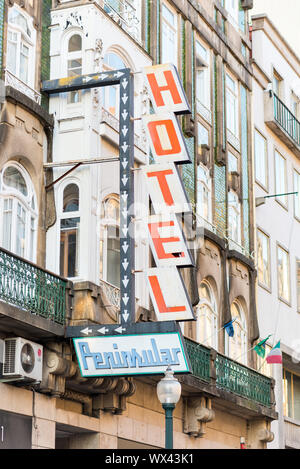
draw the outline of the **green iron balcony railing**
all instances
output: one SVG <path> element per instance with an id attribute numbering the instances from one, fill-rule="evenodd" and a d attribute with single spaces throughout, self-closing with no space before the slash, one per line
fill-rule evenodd
<path id="1" fill-rule="evenodd" d="M 192 374 L 198 378 L 205 381 L 210 381 L 210 349 L 207 348 L 189 339 L 185 338 L 186 349 L 189 356 L 192 368 Z"/>
<path id="2" fill-rule="evenodd" d="M 291 112 L 287 106 L 279 99 L 277 95 L 273 93 L 274 113 L 274 117 L 276 121 L 293 140 L 300 147 L 300 123 L 297 119 Z"/>
<path id="3" fill-rule="evenodd" d="M 53 274 L 1 248 L 0 249 L 0 300 L 1 300 L 37 315 L 63 325 L 65 321 L 66 311 L 66 292 L 67 280 Z"/>
<path id="4" fill-rule="evenodd" d="M 196 377 L 206 382 L 215 383 L 216 387 L 248 399 L 266 407 L 270 407 L 273 405 L 272 392 L 272 380 L 266 376 L 259 373 L 254 370 L 218 353 L 216 354 L 216 358 L 212 361 L 211 349 L 210 349 L 187 338 L 185 338 L 186 349 L 190 359 L 192 370 L 192 374 Z M 215 373 L 216 377 L 215 382 L 211 377 L 211 367 L 215 367 Z"/>
<path id="5" fill-rule="evenodd" d="M 271 379 L 253 370 L 220 354 L 217 354 L 215 365 L 216 367 L 216 386 L 227 391 L 234 393 L 268 407 L 272 406 L 271 398 L 272 384 Z"/>

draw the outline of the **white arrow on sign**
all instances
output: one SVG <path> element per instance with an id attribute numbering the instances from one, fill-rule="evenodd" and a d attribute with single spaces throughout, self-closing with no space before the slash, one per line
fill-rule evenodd
<path id="1" fill-rule="evenodd" d="M 126 328 L 124 328 L 121 326 L 117 328 L 113 331 L 120 333 L 121 334 L 124 332 L 126 332 Z"/>
<path id="2" fill-rule="evenodd" d="M 128 226 L 127 228 L 125 224 L 124 227 L 123 226 L 122 231 L 125 237 L 127 236 L 128 230 Z"/>
<path id="3" fill-rule="evenodd" d="M 125 271 L 127 270 L 129 263 L 127 259 L 127 257 L 122 264 L 123 267 Z"/>
<path id="4" fill-rule="evenodd" d="M 101 74 L 99 77 L 100 80 L 103 80 L 107 78 L 107 75 L 105 74 Z"/>
<path id="5" fill-rule="evenodd" d="M 122 214 L 125 219 L 127 219 L 128 215 L 128 211 L 125 209 L 123 209 Z"/>
<path id="6" fill-rule="evenodd" d="M 125 322 L 127 322 L 127 321 L 129 317 L 129 314 L 126 309 L 124 313 L 122 316 L 123 317 Z"/>
<path id="7" fill-rule="evenodd" d="M 98 332 L 105 335 L 108 331 L 109 333 L 109 329 L 108 329 L 104 327 L 100 329 L 99 328 Z"/>
<path id="8" fill-rule="evenodd" d="M 125 77 L 122 81 L 122 85 L 124 89 L 126 89 L 128 85 L 128 81 Z"/>
<path id="9" fill-rule="evenodd" d="M 88 327 L 80 331 L 81 333 L 85 335 L 90 335 L 88 334 L 92 333 L 92 329 L 89 329 Z"/>
<path id="10" fill-rule="evenodd" d="M 125 92 L 122 97 L 122 102 L 123 100 L 124 106 L 126 104 L 128 99 L 128 96 Z"/>
<path id="11" fill-rule="evenodd" d="M 128 132 L 128 127 L 124 125 L 122 129 L 122 133 L 125 138 Z"/>
<path id="12" fill-rule="evenodd" d="M 123 159 L 122 165 L 125 170 L 128 165 L 128 160 L 127 159 Z"/>
<path id="13" fill-rule="evenodd" d="M 125 294 L 122 298 L 122 300 L 126 307 L 126 304 L 127 306 L 129 299 L 129 297 L 126 292 Z"/>
<path id="14" fill-rule="evenodd" d="M 93 79 L 94 78 L 88 77 L 84 77 L 83 80 L 83 82 L 87 83 Z"/>
<path id="15" fill-rule="evenodd" d="M 125 174 L 122 179 L 123 185 L 126 186 L 128 181 L 128 176 L 127 178 Z"/>
<path id="16" fill-rule="evenodd" d="M 128 277 L 126 276 L 125 276 L 122 281 L 122 282 L 125 287 L 126 288 L 127 288 L 129 281 Z"/>
<path id="17" fill-rule="evenodd" d="M 122 198 L 124 202 L 126 202 L 128 198 L 128 193 L 124 191 L 122 195 Z"/>
<path id="18" fill-rule="evenodd" d="M 123 152 L 126 153 L 129 147 L 127 143 L 128 142 L 124 142 L 121 148 L 122 148 Z"/>
<path id="19" fill-rule="evenodd" d="M 115 76 L 113 77 L 119 78 L 125 74 L 123 72 L 119 72 L 119 71 L 113 75 Z"/>
<path id="20" fill-rule="evenodd" d="M 127 242 L 124 242 L 122 246 L 123 252 L 126 254 L 129 248 L 129 246 Z"/>
<path id="21" fill-rule="evenodd" d="M 129 114 L 125 109 L 122 113 L 123 120 L 127 120 L 127 118 Z"/>

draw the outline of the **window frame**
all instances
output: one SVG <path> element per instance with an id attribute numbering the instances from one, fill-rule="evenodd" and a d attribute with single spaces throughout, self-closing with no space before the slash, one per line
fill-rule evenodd
<path id="1" fill-rule="evenodd" d="M 20 257 L 24 258 L 26 260 L 36 263 L 37 249 L 37 232 L 39 215 L 37 207 L 37 199 L 33 183 L 29 174 L 23 166 L 14 161 L 10 161 L 5 164 L 1 170 L 0 175 L 1 180 L 0 185 L 0 215 L 4 216 L 4 204 L 5 200 L 12 200 L 11 215 L 12 225 L 11 223 L 10 242 L 10 247 L 8 250 Z M 11 167 L 15 168 L 21 175 L 25 181 L 28 193 L 26 196 L 16 189 L 6 185 L 3 180 L 4 172 Z M 17 229 L 18 211 L 19 205 L 25 212 L 25 232 L 24 236 L 25 240 L 24 253 L 17 253 Z M 2 228 L 0 231 L 0 244 L 3 245 L 4 237 Z M 34 209 L 32 206 L 32 200 L 34 204 Z"/>
<path id="2" fill-rule="evenodd" d="M 297 420 L 295 417 L 294 400 L 295 402 L 294 395 L 294 389 L 293 378 L 295 375 L 299 379 L 300 379 L 300 375 L 299 375 L 293 371 L 285 367 L 283 367 L 283 416 L 287 418 L 297 422 L 300 422 L 300 416 Z M 287 411 L 288 407 L 288 394 L 287 383 L 286 372 L 290 373 L 291 375 L 291 384 L 292 404 L 292 417 L 289 416 Z"/>
<path id="3" fill-rule="evenodd" d="M 230 209 L 234 210 L 238 215 L 238 240 L 236 240 L 232 237 L 229 236 L 229 227 L 228 230 L 228 238 L 235 243 L 239 244 L 240 246 L 242 243 L 242 209 L 238 194 L 234 191 L 230 190 L 229 192 L 228 190 L 228 227 L 231 226 L 230 221 Z M 238 210 L 235 210 L 229 199 L 229 194 L 232 194 L 236 200 L 238 206 Z"/>
<path id="4" fill-rule="evenodd" d="M 276 247 L 277 273 L 277 283 L 278 299 L 283 302 L 289 306 L 291 306 L 291 289 L 290 260 L 290 255 L 289 251 L 285 248 L 278 242 L 276 243 Z M 288 280 L 288 288 L 289 296 L 288 300 L 283 297 L 280 296 L 279 281 L 279 273 L 278 269 L 279 267 L 279 258 L 278 254 L 280 248 L 283 251 L 287 254 L 288 264 L 287 268 Z"/>
<path id="5" fill-rule="evenodd" d="M 276 195 L 278 193 L 277 180 L 277 166 L 276 155 L 279 155 L 284 161 L 284 189 L 283 193 L 287 193 L 288 182 L 287 167 L 287 160 L 277 148 L 275 146 L 274 151 L 274 173 L 275 191 Z M 286 200 L 286 204 L 281 201 L 277 195 L 275 198 L 276 202 L 283 208 L 288 211 L 289 207 L 288 197 L 287 195 L 285 196 Z"/>
<path id="6" fill-rule="evenodd" d="M 67 178 L 60 186 L 58 190 L 58 201 L 57 208 L 58 206 L 57 215 L 57 247 L 58 245 L 57 254 L 57 264 L 58 268 L 57 271 L 61 273 L 60 269 L 61 257 L 60 255 L 61 251 L 61 224 L 62 220 L 79 218 L 79 225 L 77 237 L 77 245 L 76 249 L 77 253 L 77 275 L 74 277 L 62 276 L 67 278 L 71 280 L 78 280 L 81 275 L 81 231 L 80 226 L 82 222 L 82 205 L 81 186 L 80 181 L 76 178 Z M 64 200 L 64 194 L 65 190 L 68 186 L 73 184 L 78 187 L 79 197 L 79 207 L 78 211 L 68 212 L 63 211 Z"/>
<path id="7" fill-rule="evenodd" d="M 110 218 L 106 217 L 102 218 L 102 209 L 103 205 L 111 200 L 118 202 L 120 208 L 120 199 L 118 195 L 114 193 L 112 193 L 103 198 L 101 203 L 100 226 L 100 246 L 99 279 L 101 283 L 101 279 L 102 280 L 111 285 L 115 288 L 120 288 L 120 286 L 114 285 L 107 281 L 107 264 L 108 244 L 107 239 L 108 241 L 108 228 L 113 227 L 119 229 L 119 236 L 121 227 L 120 222 L 120 212 L 119 215 L 119 219 Z"/>
<path id="8" fill-rule="evenodd" d="M 6 47 L 7 55 L 9 55 L 9 33 L 17 34 L 16 51 L 16 69 L 13 73 L 8 67 L 8 61 L 6 64 L 6 69 L 19 80 L 27 86 L 35 90 L 35 84 L 36 72 L 35 68 L 36 50 L 36 38 L 37 34 L 33 24 L 33 18 L 28 15 L 24 10 L 20 10 L 18 6 L 14 4 L 13 6 L 9 8 L 7 24 L 7 36 Z M 9 22 L 9 15 L 13 10 L 18 12 L 21 16 L 25 18 L 27 25 L 31 33 L 31 37 L 20 25 L 13 23 Z M 27 72 L 27 81 L 24 81 L 21 77 L 21 60 L 22 44 L 29 49 Z"/>
<path id="9" fill-rule="evenodd" d="M 293 168 L 293 190 L 295 193 L 297 189 L 295 183 L 295 175 L 296 177 L 296 174 L 299 179 L 299 191 L 298 195 L 294 194 L 293 201 L 294 199 L 293 206 L 294 217 L 299 223 L 300 221 L 300 172 L 294 166 Z M 299 199 L 299 203 L 298 201 L 299 209 L 299 216 L 296 215 L 296 202 L 297 196 Z"/>
<path id="10" fill-rule="evenodd" d="M 199 296 L 200 294 L 200 289 L 201 285 L 205 285 L 206 288 L 208 288 L 210 295 L 210 301 L 206 298 L 200 299 L 200 300 L 196 307 L 196 319 L 197 317 L 196 326 L 196 341 L 199 343 L 203 343 L 207 346 L 211 347 L 218 351 L 219 342 L 218 338 L 219 326 L 219 321 L 218 306 L 215 289 L 214 289 L 209 280 L 205 279 L 201 281 L 199 288 Z M 211 313 L 212 321 L 213 325 L 212 326 L 214 332 L 211 336 L 207 337 L 201 342 L 200 339 L 200 311 L 202 307 L 206 307 Z M 212 339 L 211 345 L 208 345 L 207 342 L 208 339 Z M 205 321 L 207 316 L 207 311 L 205 311 Z"/>
<path id="11" fill-rule="evenodd" d="M 243 335 L 242 339 L 243 341 L 242 346 L 241 355 L 236 358 L 233 357 L 231 352 L 232 352 L 231 346 L 233 338 L 228 336 L 226 330 L 224 330 L 225 340 L 225 353 L 228 357 L 237 362 L 243 365 L 247 366 L 248 362 L 248 330 L 247 323 L 246 314 L 242 305 L 238 298 L 235 298 L 232 302 L 230 306 L 230 310 L 232 315 L 232 308 L 235 304 L 239 312 L 240 316 L 240 320 L 236 319 L 233 323 L 233 328 L 237 324 L 239 324 Z M 234 335 L 236 335 L 236 331 L 234 331 Z"/>
<path id="12" fill-rule="evenodd" d="M 228 69 L 225 72 L 225 90 L 226 112 L 226 129 L 228 133 L 228 130 L 232 136 L 240 142 L 240 132 L 239 119 L 240 115 L 239 96 L 239 91 L 238 80 L 230 73 Z M 229 103 L 228 94 L 233 95 L 234 103 L 234 114 L 235 120 L 234 124 L 235 130 L 234 132 L 228 125 L 229 119 L 228 120 L 229 107 L 228 109 Z M 235 90 L 233 92 L 232 88 L 228 86 L 228 79 L 232 81 L 234 85 Z"/>
<path id="13" fill-rule="evenodd" d="M 256 234 L 256 244 L 257 254 L 258 252 L 258 232 L 260 232 L 266 239 L 267 237 L 268 244 L 267 242 L 268 248 L 268 255 L 269 275 L 269 285 L 264 284 L 260 279 L 258 273 L 257 277 L 259 286 L 265 289 L 269 292 L 273 291 L 272 290 L 272 277 L 271 272 L 272 272 L 271 251 L 271 240 L 270 235 L 267 234 L 263 229 L 258 226 L 256 228 L 257 233 Z M 258 272 L 258 254 L 257 256 L 257 274 Z"/>
<path id="14" fill-rule="evenodd" d="M 195 93 L 197 113 L 203 118 L 210 124 L 212 119 L 211 117 L 212 109 L 212 85 L 211 80 L 212 62 L 211 49 L 205 44 L 201 41 L 199 37 L 196 37 L 195 42 L 195 71 L 196 75 L 195 82 Z M 200 70 L 204 76 L 204 85 L 206 89 L 204 102 L 198 96 L 198 77 Z M 201 55 L 197 54 L 197 44 L 206 51 L 206 58 L 205 60 Z M 197 64 L 197 57 L 199 56 L 204 66 L 198 69 Z M 203 106 L 205 112 L 201 112 Z"/>
<path id="15" fill-rule="evenodd" d="M 161 20 L 160 43 L 161 44 L 160 49 L 160 59 L 161 57 L 160 63 L 172 63 L 177 67 L 178 67 L 179 38 L 178 15 L 177 11 L 167 2 L 163 1 L 161 4 L 161 10 L 160 14 Z M 165 25 L 169 30 L 173 30 L 175 34 L 175 42 L 174 40 L 175 48 L 174 53 L 171 62 L 170 62 L 168 53 L 168 59 L 164 59 L 163 52 L 166 50 L 163 38 L 164 38 L 163 30 Z M 174 17 L 174 25 L 170 24 L 163 14 L 164 8 L 166 8 Z M 175 59 L 175 64 L 173 60 L 173 59 Z"/>
<path id="16" fill-rule="evenodd" d="M 269 192 L 269 163 L 268 158 L 269 154 L 268 149 L 268 140 L 262 132 L 256 127 L 254 129 L 254 137 L 253 141 L 254 151 L 254 160 L 255 178 L 255 182 L 262 188 L 267 192 Z M 264 157 L 265 165 L 265 183 L 264 183 L 258 179 L 257 174 L 257 168 L 256 147 L 256 138 L 255 138 L 257 134 L 265 141 L 265 153 Z"/>

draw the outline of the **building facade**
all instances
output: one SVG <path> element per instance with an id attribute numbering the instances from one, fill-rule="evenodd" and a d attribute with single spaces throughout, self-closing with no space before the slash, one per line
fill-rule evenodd
<path id="1" fill-rule="evenodd" d="M 23 446 L 35 448 L 164 448 L 164 412 L 156 396 L 157 377 L 82 378 L 72 343 L 65 335 L 65 326 L 118 324 L 120 304 L 120 194 L 119 163 L 107 160 L 119 156 L 119 90 L 114 86 L 84 90 L 49 96 L 40 92 L 43 80 L 70 80 L 78 76 L 130 68 L 134 77 L 134 136 L 135 219 L 143 218 L 149 203 L 140 169 L 152 159 L 140 117 L 152 111 L 141 73 L 143 67 L 163 63 L 173 63 L 177 68 L 193 112 L 180 120 L 192 164 L 182 170 L 184 185 L 194 209 L 193 226 L 202 241 L 195 251 L 195 267 L 191 275 L 183 274 L 193 304 L 196 320 L 180 324 L 192 366 L 192 374 L 179 376 L 183 393 L 174 413 L 174 447 L 192 449 L 215 448 L 238 448 L 244 439 L 248 448 L 263 448 L 274 438 L 269 426 L 275 419 L 274 380 L 258 372 L 257 358 L 253 348 L 260 336 L 256 306 L 256 281 L 252 147 L 252 113 L 251 100 L 253 73 L 250 57 L 252 47 L 248 32 L 249 1 L 123 1 L 119 0 L 29 1 L 3 2 L 1 71 L 5 84 L 5 99 L 1 107 L 0 192 L 1 242 L 1 347 L 8 351 L 6 339 L 20 337 L 35 343 L 37 352 L 43 347 L 42 377 L 32 384 L 2 377 L 0 384 L 1 401 L 0 422 L 8 430 L 4 444 L 11 448 L 18 443 L 8 432 L 13 418 L 19 419 Z M 136 286 L 136 321 L 147 323 L 156 320 L 142 272 L 151 265 L 148 241 L 136 236 L 135 254 Z M 233 318 L 234 336 L 230 337 L 223 328 Z"/>
<path id="2" fill-rule="evenodd" d="M 299 93 L 300 89 L 299 58 L 266 15 L 255 15 L 252 19 L 252 31 L 254 83 L 253 87 L 254 129 L 255 194 L 256 200 L 256 248 L 258 275 L 258 291 L 257 298 L 259 323 L 261 339 L 272 334 L 268 341 L 268 351 L 280 341 L 283 354 L 283 364 L 266 365 L 264 361 L 260 366 L 269 376 L 273 375 L 276 381 L 276 400 L 279 419 L 273 423 L 274 442 L 269 446 L 279 448 L 299 448 L 299 333 L 300 329 L 299 316 L 299 247 L 297 241 L 298 237 L 299 201 Z"/>

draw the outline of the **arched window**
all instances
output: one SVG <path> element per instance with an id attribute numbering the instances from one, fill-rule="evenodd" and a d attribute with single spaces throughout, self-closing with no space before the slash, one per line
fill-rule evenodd
<path id="1" fill-rule="evenodd" d="M 100 273 L 100 278 L 115 286 L 120 287 L 120 233 L 119 229 L 120 221 L 120 204 L 117 196 L 113 195 L 108 197 L 103 201 L 102 208 L 101 219 L 102 229 Z"/>
<path id="2" fill-rule="evenodd" d="M 103 104 L 105 109 L 118 118 L 119 108 L 119 94 L 120 94 L 118 84 L 113 86 L 104 87 L 102 88 L 103 96 Z M 124 62 L 116 53 L 110 52 L 104 55 L 104 60 L 103 69 L 104 71 L 117 70 L 127 68 Z"/>
<path id="3" fill-rule="evenodd" d="M 71 36 L 68 42 L 67 65 L 67 77 L 73 77 L 82 75 L 82 38 L 80 34 L 75 34 Z M 68 94 L 68 104 L 77 103 L 81 102 L 81 91 L 73 91 Z"/>
<path id="4" fill-rule="evenodd" d="M 225 344 L 227 355 L 231 358 L 240 362 L 246 365 L 247 363 L 247 327 L 245 314 L 243 308 L 241 304 L 237 299 L 231 304 L 231 311 L 232 319 L 234 319 L 233 325 L 234 331 L 234 337 L 229 337 L 227 333 L 225 333 Z"/>
<path id="5" fill-rule="evenodd" d="M 60 220 L 60 275 L 69 278 L 76 278 L 79 274 L 79 247 L 80 225 L 80 220 L 79 189 L 77 184 L 71 183 L 65 187 L 63 192 L 62 209 Z"/>
<path id="6" fill-rule="evenodd" d="M 238 196 L 234 191 L 230 191 L 228 197 L 228 233 L 229 239 L 236 243 L 241 244 L 241 208 Z"/>
<path id="7" fill-rule="evenodd" d="M 217 349 L 218 345 L 218 319 L 217 304 L 215 296 L 214 291 L 211 285 L 208 281 L 204 280 L 200 285 L 199 289 L 199 293 L 200 301 L 197 307 L 197 329 L 196 338 L 199 343 L 204 343 L 204 345 L 210 346 Z"/>
<path id="8" fill-rule="evenodd" d="M 26 84 L 33 88 L 34 84 L 35 65 L 34 67 L 36 33 L 33 27 L 33 23 L 32 19 L 15 7 L 9 9 L 8 18 L 7 49 L 7 62 L 6 66 L 8 71 L 10 72 Z"/>
<path id="9" fill-rule="evenodd" d="M 36 253 L 36 232 L 38 215 L 36 198 L 33 186 L 30 177 L 23 167 L 16 163 L 10 163 L 0 172 L 0 236 L 1 246 L 19 256 L 31 261 L 35 261 Z"/>

